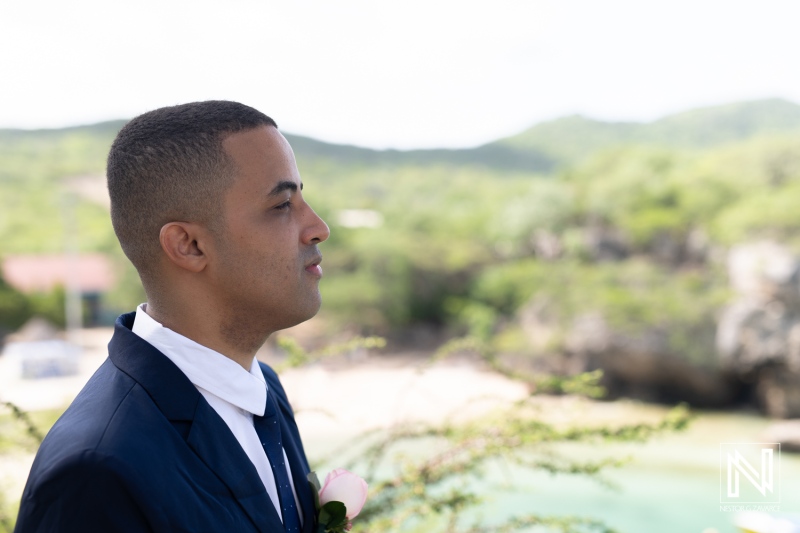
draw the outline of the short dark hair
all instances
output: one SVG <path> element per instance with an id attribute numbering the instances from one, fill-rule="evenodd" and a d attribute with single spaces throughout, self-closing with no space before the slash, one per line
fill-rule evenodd
<path id="1" fill-rule="evenodd" d="M 150 273 L 160 252 L 159 233 L 162 226 L 171 221 L 186 221 L 203 223 L 213 230 L 219 228 L 224 193 L 231 184 L 235 173 L 234 164 L 223 150 L 222 141 L 230 134 L 263 126 L 277 127 L 274 120 L 254 108 L 232 101 L 204 101 L 156 109 L 134 118 L 121 129 L 111 147 L 107 162 L 107 181 L 111 204 L 111 221 L 123 251 L 143 277 Z"/>

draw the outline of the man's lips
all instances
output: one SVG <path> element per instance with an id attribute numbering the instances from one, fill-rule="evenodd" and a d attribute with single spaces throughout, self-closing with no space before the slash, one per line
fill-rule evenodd
<path id="1" fill-rule="evenodd" d="M 322 260 L 322 256 L 316 258 L 310 263 L 304 269 L 311 274 L 318 277 L 322 277 L 322 269 L 320 265 Z"/>

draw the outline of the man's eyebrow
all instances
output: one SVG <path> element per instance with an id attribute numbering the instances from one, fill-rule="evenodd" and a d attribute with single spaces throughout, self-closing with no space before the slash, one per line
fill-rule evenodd
<path id="1" fill-rule="evenodd" d="M 292 190 L 290 191 L 295 192 L 299 189 L 296 183 L 291 181 L 281 181 L 270 191 L 269 196 L 275 196 L 287 190 Z M 303 187 L 302 181 L 300 185 L 300 191 Z"/>

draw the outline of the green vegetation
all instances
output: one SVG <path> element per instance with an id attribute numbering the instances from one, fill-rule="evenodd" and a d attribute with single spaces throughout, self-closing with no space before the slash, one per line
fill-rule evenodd
<path id="1" fill-rule="evenodd" d="M 586 312 L 599 312 L 613 327 L 627 332 L 667 331 L 675 356 L 710 364 L 714 357 L 709 344 L 687 341 L 709 328 L 727 293 L 719 254 L 736 242 L 768 236 L 799 247 L 800 213 L 793 205 L 800 189 L 800 106 L 776 99 L 691 111 L 646 124 L 611 124 L 574 117 L 543 124 L 514 137 L 471 150 L 378 151 L 290 136 L 306 186 L 305 196 L 332 227 L 331 238 L 325 245 L 324 313 L 335 327 L 363 335 L 398 335 L 421 323 L 447 328 L 451 335 L 468 334 L 531 352 L 516 324 L 520 313 L 534 305 L 544 308 L 547 322 L 558 330 L 544 350 L 557 353 L 572 322 Z M 67 238 L 76 237 L 78 248 L 110 254 L 119 266 L 126 263 L 113 235 L 106 209 L 75 183 L 93 176 L 101 193 L 105 154 L 121 122 L 76 128 L 35 132 L 0 131 L 0 255 L 62 251 Z M 124 312 L 140 302 L 143 294 L 132 269 L 127 269 L 106 304 Z M 0 322 L 7 328 L 17 327 L 7 308 L 24 308 L 21 297 L 0 286 L 9 295 L 0 307 Z M 359 225 L 342 217 L 349 210 L 371 222 Z"/>
<path id="2" fill-rule="evenodd" d="M 34 316 L 44 317 L 57 326 L 65 326 L 65 294 L 63 288 L 59 287 L 48 293 L 24 294 L 9 286 L 0 275 L 0 335 L 15 330 L 21 326 L 29 319 Z"/>
<path id="3" fill-rule="evenodd" d="M 618 123 L 598 121 L 579 116 L 567 117 L 539 124 L 515 136 L 491 144 L 519 150 L 532 150 L 545 155 L 557 166 L 570 165 L 600 151 L 619 146 L 634 144 L 684 149 L 706 149 L 769 134 L 800 133 L 800 106 L 781 99 L 765 100 L 732 104 L 694 110 L 671 115 L 651 123 Z"/>
<path id="4" fill-rule="evenodd" d="M 0 455 L 12 455 L 19 452 L 34 452 L 42 442 L 44 433 L 53 425 L 62 411 L 58 410 L 51 410 L 28 413 L 20 409 L 12 403 L 0 401 Z M 0 533 L 13 533 L 19 502 L 19 495 L 7 496 L 5 487 L 0 487 Z"/>
<path id="5" fill-rule="evenodd" d="M 108 124 L 61 130 L 21 132 L 10 130 L 0 131 L 0 243 L 0 256 L 17 253 L 38 253 L 63 251 L 70 228 L 78 229 L 78 246 L 80 250 L 110 252 L 116 247 L 104 208 L 89 201 L 76 197 L 72 184 L 75 178 L 104 175 L 105 157 L 117 129 Z"/>

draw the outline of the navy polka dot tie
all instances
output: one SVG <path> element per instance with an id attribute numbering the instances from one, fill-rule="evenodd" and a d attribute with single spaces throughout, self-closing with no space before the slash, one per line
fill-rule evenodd
<path id="1" fill-rule="evenodd" d="M 264 417 L 254 416 L 254 426 L 263 446 L 271 466 L 278 492 L 284 527 L 287 533 L 299 533 L 301 529 L 298 511 L 292 490 L 283 451 L 280 425 L 277 414 L 277 409 L 272 394 L 268 391 Z"/>

